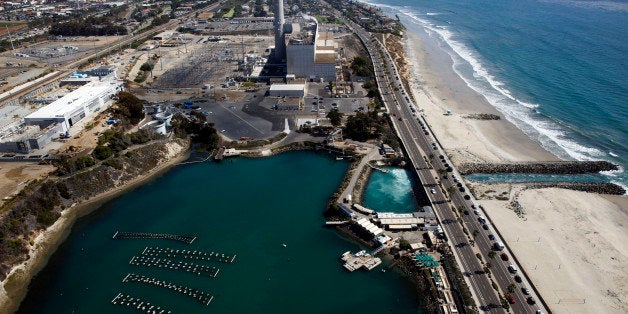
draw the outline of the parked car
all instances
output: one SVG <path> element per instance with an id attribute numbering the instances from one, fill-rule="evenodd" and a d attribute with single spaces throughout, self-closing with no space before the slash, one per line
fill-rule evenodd
<path id="1" fill-rule="evenodd" d="M 530 292 L 528 288 L 524 287 L 521 289 L 522 291 L 525 295 L 529 295 Z"/>
<path id="2" fill-rule="evenodd" d="M 489 234 L 488 236 L 489 240 L 495 240 L 495 236 L 493 234 Z"/>
<path id="3" fill-rule="evenodd" d="M 513 264 L 511 264 L 508 266 L 508 270 L 512 273 L 516 273 L 518 271 L 517 267 Z"/>
<path id="4" fill-rule="evenodd" d="M 509 258 L 507 254 L 506 253 L 502 253 L 501 256 L 502 260 L 507 261 L 509 260 Z"/>
<path id="5" fill-rule="evenodd" d="M 518 275 L 515 275 L 514 278 L 517 283 L 521 283 L 522 282 L 522 278 Z"/>

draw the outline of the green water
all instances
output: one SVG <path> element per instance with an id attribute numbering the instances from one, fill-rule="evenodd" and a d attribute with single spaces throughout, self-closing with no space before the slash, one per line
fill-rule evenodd
<path id="1" fill-rule="evenodd" d="M 393 271 L 382 273 L 377 269 L 371 272 L 358 271 L 351 273 L 345 271 L 339 258 L 344 251 L 361 249 L 358 245 L 345 239 L 333 230 L 323 227 L 322 211 L 328 198 L 340 183 L 348 164 L 320 154 L 299 152 L 262 159 L 240 159 L 226 160 L 219 164 L 207 163 L 178 166 L 163 176 L 118 198 L 76 223 L 70 236 L 54 255 L 46 267 L 35 279 L 19 313 L 133 313 L 132 309 L 109 303 L 119 292 L 137 297 L 177 313 L 410 313 L 417 313 L 420 298 L 409 283 Z M 234 264 L 204 262 L 221 269 L 217 278 L 209 279 L 188 273 L 128 265 L 130 258 L 147 246 L 154 246 L 238 254 Z M 202 305 L 195 300 L 163 288 L 121 281 L 126 274 L 131 272 L 210 292 L 216 296 L 209 306 Z M 116 230 L 184 234 L 197 234 L 200 238 L 190 246 L 163 240 L 111 239 Z"/>
<path id="2" fill-rule="evenodd" d="M 416 199 L 412 189 L 413 183 L 411 174 L 405 169 L 401 168 L 387 167 L 389 171 L 385 173 L 378 171 L 373 171 L 370 177 L 364 193 L 364 206 L 379 212 L 409 213 L 418 211 Z"/>

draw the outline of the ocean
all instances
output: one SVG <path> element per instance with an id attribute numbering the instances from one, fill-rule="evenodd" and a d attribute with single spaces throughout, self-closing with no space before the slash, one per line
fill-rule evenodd
<path id="1" fill-rule="evenodd" d="M 474 90 L 482 95 L 511 122 L 546 149 L 562 159 L 583 160 L 606 160 L 620 165 L 621 170 L 603 173 L 605 180 L 628 187 L 628 176 L 625 170 L 628 158 L 628 51 L 628 1 L 531 0 L 477 1 L 443 0 L 425 1 L 375 0 L 365 2 L 379 7 L 390 16 L 397 15 L 409 31 L 418 35 L 425 40 L 432 40 L 451 57 L 453 70 Z"/>
<path id="2" fill-rule="evenodd" d="M 132 313 L 133 309 L 110 303 L 118 293 L 132 296 L 176 313 L 351 313 L 356 311 L 374 313 L 420 313 L 420 297 L 410 282 L 394 271 L 380 272 L 380 267 L 370 272 L 360 270 L 350 273 L 343 268 L 340 258 L 344 251 L 356 252 L 364 248 L 333 230 L 325 227 L 323 213 L 328 199 L 341 183 L 349 164 L 326 155 L 310 152 L 293 152 L 262 159 L 229 158 L 219 163 L 208 162 L 178 166 L 158 178 L 119 197 L 77 221 L 67 239 L 33 281 L 18 313 Z M 185 272 L 129 265 L 129 260 L 148 246 L 229 254 L 238 254 L 233 265 L 207 261 L 198 263 L 220 268 L 219 276 L 210 279 Z M 130 272 L 211 293 L 215 298 L 207 307 L 194 299 L 161 287 L 121 281 Z M 195 234 L 199 238 L 189 245 L 173 241 L 138 239 L 111 239 L 116 231 L 185 234 Z"/>

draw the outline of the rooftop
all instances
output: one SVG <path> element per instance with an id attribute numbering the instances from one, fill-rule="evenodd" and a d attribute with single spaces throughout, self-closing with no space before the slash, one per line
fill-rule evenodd
<path id="1" fill-rule="evenodd" d="M 85 101 L 92 100 L 100 94 L 107 91 L 113 85 L 120 84 L 115 81 L 108 81 L 106 82 L 92 82 L 85 85 L 68 94 L 48 105 L 27 116 L 27 118 L 39 118 L 62 117 L 78 108 L 78 107 L 83 105 Z"/>

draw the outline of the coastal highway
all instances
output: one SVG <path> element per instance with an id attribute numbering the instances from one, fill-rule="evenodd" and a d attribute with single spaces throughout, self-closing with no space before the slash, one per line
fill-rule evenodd
<path id="1" fill-rule="evenodd" d="M 490 226 L 488 231 L 483 229 L 472 209 L 472 197 L 466 193 L 467 189 L 459 179 L 454 180 L 452 174 L 456 173 L 452 164 L 448 161 L 442 148 L 424 119 L 419 115 L 406 93 L 392 59 L 378 41 L 373 40 L 369 33 L 356 24 L 349 24 L 365 44 L 374 64 L 375 74 L 383 101 L 390 114 L 395 128 L 422 184 L 427 191 L 428 196 L 448 238 L 454 249 L 454 254 L 481 309 L 502 312 L 501 302 L 492 285 L 493 279 L 501 289 L 502 293 L 507 294 L 509 285 L 515 283 L 513 274 L 508 271 L 507 266 L 514 263 L 520 270 L 519 265 L 514 261 L 509 251 L 509 262 L 500 260 L 500 252 L 492 259 L 488 256 L 493 244 L 487 237 L 490 232 L 497 236 L 492 230 L 495 226 Z M 523 284 L 516 283 L 513 293 L 516 303 L 510 306 L 515 313 L 533 313 L 540 309 L 545 310 L 527 278 L 519 270 L 518 275 L 522 277 Z M 483 260 L 492 264 L 490 269 L 492 280 L 483 271 L 483 267 L 476 254 L 480 254 Z M 463 226 L 470 235 L 477 229 L 479 233 L 474 239 L 475 245 L 469 245 L 467 236 L 464 232 Z M 462 224 L 455 213 L 456 208 L 469 210 L 469 214 L 461 214 Z M 437 169 L 446 169 L 451 167 L 451 171 L 439 176 Z M 537 303 L 532 305 L 525 302 L 530 295 Z M 529 296 L 521 292 L 523 287 L 530 288 Z M 446 193 L 448 188 L 453 193 Z"/>

